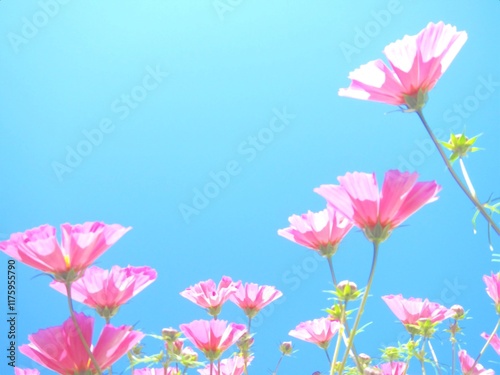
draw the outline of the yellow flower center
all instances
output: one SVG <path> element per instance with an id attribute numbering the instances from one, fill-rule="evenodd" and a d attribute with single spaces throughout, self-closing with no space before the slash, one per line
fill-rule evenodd
<path id="1" fill-rule="evenodd" d="M 65 263 L 68 269 L 70 268 L 70 260 L 69 255 L 64 255 L 64 257 Z"/>

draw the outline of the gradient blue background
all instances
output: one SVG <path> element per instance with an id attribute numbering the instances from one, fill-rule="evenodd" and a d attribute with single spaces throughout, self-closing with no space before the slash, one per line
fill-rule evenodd
<path id="1" fill-rule="evenodd" d="M 0 177 L 0 238 L 44 224 L 79 223 L 96 220 L 134 227 L 97 262 L 100 267 L 152 265 L 159 273 L 157 281 L 120 310 L 113 324 L 134 324 L 146 334 L 208 316 L 178 293 L 198 281 L 229 275 L 234 279 L 277 286 L 286 296 L 255 320 L 256 341 L 250 374 L 270 374 L 279 357 L 277 346 L 299 322 L 323 316 L 331 284 L 327 264 L 314 253 L 276 235 L 277 230 L 287 226 L 289 215 L 322 210 L 325 203 L 312 189 L 350 171 L 376 172 L 380 183 L 387 169 L 418 170 L 422 180 L 437 180 L 443 187 L 439 200 L 416 213 L 382 245 L 372 293 L 363 322 L 374 321 L 358 339 L 357 349 L 379 358 L 379 348 L 409 337 L 379 296 L 402 293 L 406 297 L 425 297 L 448 306 L 458 303 L 471 311 L 460 344 L 475 356 L 484 342 L 478 335 L 493 328 L 497 319 L 492 304 L 485 292 L 482 276 L 498 269 L 489 249 L 485 221 L 478 219 L 478 235 L 473 234 L 471 220 L 474 210 L 450 177 L 416 115 L 397 113 L 392 106 L 337 97 L 337 89 L 349 85 L 348 73 L 367 61 L 382 57 L 383 47 L 407 34 L 416 34 L 430 22 L 444 21 L 468 32 L 469 40 L 431 94 L 425 113 L 431 126 L 447 139 L 449 131 L 482 134 L 477 145 L 484 149 L 466 160 L 481 199 L 499 195 L 499 87 L 500 77 L 498 44 L 500 3 L 496 1 L 338 1 L 219 1 L 231 10 L 217 13 L 214 0 L 164 1 L 65 1 L 44 20 L 42 6 L 46 1 L 0 1 L 0 104 Z M 17 346 L 28 342 L 27 336 L 42 328 L 61 324 L 68 316 L 64 297 L 48 287 L 49 279 L 18 262 L 17 273 Z M 361 286 L 365 285 L 371 259 L 371 246 L 357 229 L 347 236 L 333 262 L 339 279 L 352 279 Z M 221 171 L 234 159 L 240 171 L 198 214 L 183 218 L 179 206 L 192 204 L 196 189 L 203 190 L 211 180 L 210 173 Z M 307 374 L 328 369 L 324 353 L 313 345 L 293 340 L 297 353 L 283 361 L 280 374 Z M 112 120 L 112 129 L 70 172 L 56 174 L 53 163 L 65 163 L 68 153 L 86 139 L 82 132 L 96 130 L 103 119 Z M 112 104 L 135 89 L 147 75 L 149 67 L 169 74 L 127 115 Z M 269 126 L 275 109 L 296 116 L 251 160 L 248 139 Z M 4 318 L 0 318 L 1 374 L 13 372 L 7 365 L 7 259 L 4 255 L 0 272 Z M 451 365 L 447 333 L 440 331 L 433 342 L 443 366 Z M 32 21 L 45 23 L 20 45 L 12 40 L 23 35 L 23 25 Z M 495 81 L 487 98 L 472 100 L 482 79 Z M 500 369 L 498 356 L 489 348 L 481 362 L 489 368 Z M 220 318 L 242 322 L 242 315 L 228 303 Z M 17 366 L 39 368 L 43 374 L 51 373 L 18 352 Z M 147 338 L 144 351 L 152 355 L 160 349 L 160 343 Z M 367 27 L 373 35 L 362 43 L 355 36 Z M 377 13 L 396 9 L 382 26 Z M 473 110 L 453 113 L 465 100 Z M 349 45 L 358 50 L 350 55 L 342 51 Z M 116 373 L 126 369 L 124 361 L 114 367 Z M 77 310 L 96 315 L 79 303 Z M 96 332 L 103 323 L 96 317 Z"/>

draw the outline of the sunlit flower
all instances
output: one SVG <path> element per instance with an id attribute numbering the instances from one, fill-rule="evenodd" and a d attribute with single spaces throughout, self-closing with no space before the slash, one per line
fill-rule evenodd
<path id="1" fill-rule="evenodd" d="M 222 306 L 230 297 L 233 294 L 237 291 L 241 281 L 233 282 L 231 278 L 227 276 L 223 276 L 217 287 L 214 281 L 210 279 L 199 283 L 189 287 L 179 294 L 201 307 L 208 309 L 209 314 L 216 317 L 220 313 Z"/>
<path id="2" fill-rule="evenodd" d="M 99 314 L 106 318 L 110 318 L 118 311 L 119 307 L 136 295 L 149 285 L 156 280 L 157 274 L 155 270 L 147 266 L 139 267 L 129 266 L 125 268 L 114 266 L 109 270 L 105 270 L 93 265 L 87 269 L 82 277 L 73 283 L 71 287 L 71 295 L 74 300 L 85 304 L 96 309 Z M 67 295 L 66 286 L 62 282 L 53 281 L 50 286 L 63 294 Z"/>
<path id="3" fill-rule="evenodd" d="M 410 333 L 420 334 L 424 336 L 431 336 L 434 332 L 434 325 L 444 320 L 455 316 L 455 311 L 447 308 L 437 303 L 431 302 L 427 299 L 423 300 L 419 298 L 415 298 L 411 297 L 407 299 L 403 298 L 402 295 L 388 295 L 381 297 L 384 301 L 399 320 L 403 323 Z"/>
<path id="4" fill-rule="evenodd" d="M 99 222 L 87 222 L 83 224 L 72 225 L 68 224 L 62 224 L 62 245 L 58 244 L 55 234 L 56 229 L 48 224 L 20 233 L 13 233 L 9 240 L 0 242 L 0 250 L 15 259 L 39 270 L 52 274 L 58 280 L 68 282 L 78 279 L 83 271 L 89 266 L 103 253 L 123 236 L 132 227 L 124 227 L 117 224 L 109 225 Z"/>
<path id="5" fill-rule="evenodd" d="M 401 172 L 397 170 L 391 170 L 386 172 L 381 192 L 379 192 L 375 174 L 356 172 L 347 174 L 338 178 L 340 185 L 323 185 L 313 190 L 323 197 L 334 207 L 354 223 L 357 227 L 361 228 L 370 241 L 379 243 L 385 241 L 393 230 L 424 205 L 437 199 L 436 195 L 440 190 L 440 186 L 433 182 L 417 182 L 418 173 Z"/>
<path id="6" fill-rule="evenodd" d="M 282 296 L 282 292 L 275 289 L 275 287 L 266 285 L 260 286 L 253 283 L 245 283 L 245 285 L 240 284 L 237 291 L 230 296 L 230 300 L 242 309 L 248 317 L 253 318 L 259 311 L 270 303 Z"/>
<path id="7" fill-rule="evenodd" d="M 461 368 L 463 374 L 472 375 L 493 375 L 496 373 L 490 369 L 485 369 L 481 364 L 477 364 L 473 367 L 475 360 L 469 356 L 465 350 L 460 350 L 458 354 L 459 354 L 459 360 Z"/>
<path id="8" fill-rule="evenodd" d="M 341 241 L 347 234 L 353 226 L 352 222 L 347 219 L 332 207 L 326 207 L 328 208 L 316 213 L 309 212 L 300 216 L 296 215 L 292 215 L 289 219 L 290 227 L 278 230 L 278 234 L 291 241 L 319 252 L 322 256 L 329 257 L 335 254 Z"/>
<path id="9" fill-rule="evenodd" d="M 500 314 L 500 273 L 494 274 L 492 272 L 491 276 L 485 275 L 483 277 L 483 281 L 485 282 L 486 286 L 486 291 L 490 298 L 494 301 L 496 308 L 497 313 Z"/>
<path id="10" fill-rule="evenodd" d="M 241 324 L 230 323 L 229 326 L 225 320 L 212 320 L 208 321 L 204 320 L 196 320 L 190 323 L 180 325 L 180 328 L 183 333 L 197 348 L 203 352 L 208 359 L 212 361 L 218 359 L 222 353 L 235 343 L 245 334 L 246 330 L 245 326 Z"/>
<path id="11" fill-rule="evenodd" d="M 211 371 L 210 364 L 204 368 L 198 370 L 199 374 L 202 375 L 221 374 L 219 375 L 243 375 L 245 370 L 245 359 L 240 356 L 234 356 L 227 359 L 220 360 L 220 374 L 219 372 L 219 367 L 217 364 L 213 364 L 212 373 Z M 248 357 L 246 366 L 248 366 L 253 359 L 253 357 Z"/>
<path id="12" fill-rule="evenodd" d="M 46 367 L 60 374 L 86 373 L 85 371 L 95 372 L 95 368 L 89 357 L 73 323 L 73 319 L 69 318 L 61 325 L 40 330 L 36 333 L 28 336 L 30 344 L 20 345 L 19 351 L 33 360 Z M 115 327 L 109 324 L 105 325 L 94 348 L 91 344 L 94 319 L 77 312 L 76 318 L 81 329 L 83 336 L 89 347 L 92 347 L 92 353 L 101 369 L 108 368 L 126 353 L 144 337 L 144 333 L 133 331 L 131 326 Z"/>
<path id="13" fill-rule="evenodd" d="M 295 329 L 290 331 L 289 335 L 298 339 L 315 344 L 324 349 L 327 349 L 331 340 L 339 330 L 341 325 L 338 321 L 334 321 L 328 318 L 320 318 L 300 323 Z"/>
<path id="14" fill-rule="evenodd" d="M 375 101 L 395 105 L 406 105 L 411 110 L 419 110 L 424 106 L 427 99 L 427 94 L 435 85 L 439 79 L 449 66 L 467 40 L 467 35 L 465 31 L 457 32 L 456 27 L 440 22 L 436 24 L 430 23 L 418 35 L 410 36 L 406 35 L 403 39 L 390 44 L 384 48 L 384 52 L 392 69 L 386 66 L 382 60 L 371 61 L 350 73 L 349 77 L 352 81 L 348 89 L 339 89 L 339 95 L 358 99 Z"/>

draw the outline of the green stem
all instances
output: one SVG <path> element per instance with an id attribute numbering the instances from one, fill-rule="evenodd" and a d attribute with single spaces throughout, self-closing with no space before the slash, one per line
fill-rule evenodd
<path id="1" fill-rule="evenodd" d="M 467 188 L 460 179 L 454 170 L 449 160 L 446 156 L 437 139 L 427 123 L 421 110 L 417 110 L 416 112 L 421 120 L 427 132 L 431 138 L 439 153 L 441 157 L 445 163 L 448 170 L 456 182 L 469 199 L 479 211 L 499 236 L 500 234 L 500 228 L 496 224 L 491 217 L 486 211 L 482 204 L 479 202 L 475 196 L 471 194 Z"/>
<path id="2" fill-rule="evenodd" d="M 326 347 L 324 350 L 329 363 L 332 366 L 330 367 L 334 367 L 334 363 L 332 361 L 328 353 L 328 351 Z"/>
<path id="3" fill-rule="evenodd" d="M 337 283 L 333 267 L 332 258 L 333 257 L 327 257 L 327 259 L 329 267 L 332 280 L 334 287 L 338 286 L 337 285 Z"/>
<path id="4" fill-rule="evenodd" d="M 87 353 L 98 374 L 101 375 L 102 371 L 91 351 L 90 348 L 83 335 L 80 327 L 76 318 L 72 303 L 71 290 L 71 283 L 65 283 L 67 293 L 68 301 L 68 305 L 70 312 L 71 317 L 77 331 L 77 333 Z"/>
<path id="5" fill-rule="evenodd" d="M 344 332 L 343 333 L 344 328 L 345 314 L 346 305 L 347 303 L 345 301 L 344 306 L 342 313 L 341 325 L 338 333 L 336 345 L 334 350 L 333 361 L 330 368 L 330 375 L 334 375 L 335 364 L 336 364 L 339 351 L 343 336 Z"/>
<path id="6" fill-rule="evenodd" d="M 481 350 L 479 354 L 475 360 L 471 368 L 467 373 L 466 375 L 470 374 L 479 361 L 481 357 L 484 353 L 486 349 L 489 345 L 491 341 L 495 335 L 500 325 L 500 320 L 499 318 L 495 327 L 490 335 L 490 336 Z"/>
<path id="7" fill-rule="evenodd" d="M 328 262 L 329 266 L 330 272 L 334 286 L 335 288 L 337 285 L 337 283 L 333 267 L 332 258 L 333 257 L 327 257 Z M 362 372 L 362 369 L 360 364 L 359 364 L 357 352 L 355 347 L 353 344 L 352 351 L 352 356 L 359 370 Z M 342 323 L 344 325 L 346 334 L 350 336 L 350 332 L 347 320 L 345 316 L 345 314 Z M 345 310 L 346 308 L 346 303 L 344 306 Z M 346 310 L 343 312 L 344 315 Z"/>
<path id="8" fill-rule="evenodd" d="M 437 369 L 438 374 L 440 375 L 442 374 L 440 369 L 438 360 L 432 345 L 430 341 L 431 340 L 427 340 L 428 345 L 434 362 Z"/>
<path id="9" fill-rule="evenodd" d="M 420 358 L 419 358 L 421 366 L 422 371 L 422 375 L 426 375 L 425 364 L 424 360 Z"/>
<path id="10" fill-rule="evenodd" d="M 456 359 L 455 361 L 456 353 L 456 341 L 453 337 L 452 348 L 452 370 L 451 375 L 455 375 L 455 367 Z M 456 320 L 455 321 L 456 323 Z"/>
<path id="11" fill-rule="evenodd" d="M 422 375 L 426 375 L 425 364 L 425 342 L 422 343 L 422 348 L 418 356 L 418 358 L 420 362 L 422 370 Z"/>
<path id="12" fill-rule="evenodd" d="M 278 361 L 274 371 L 272 375 L 277 375 L 278 370 L 283 358 L 284 358 L 284 354 L 282 354 Z"/>
<path id="13" fill-rule="evenodd" d="M 108 375 L 112 375 L 112 365 L 110 365 L 108 369 Z M 105 317 L 106 324 L 110 324 L 110 317 L 108 316 Z M 133 375 L 133 372 L 132 373 Z"/>
<path id="14" fill-rule="evenodd" d="M 353 326 L 346 350 L 343 357 L 342 363 L 339 370 L 340 375 L 344 369 L 349 353 L 353 345 L 354 339 L 360 320 L 362 314 L 363 314 L 365 306 L 369 293 L 373 281 L 374 271 L 375 271 L 378 252 L 379 242 L 373 242 L 374 250 L 371 268 L 366 288 Z"/>
<path id="15" fill-rule="evenodd" d="M 248 375 L 247 363 L 247 359 L 245 356 L 244 361 L 244 371 L 245 375 Z M 219 361 L 219 365 L 220 367 L 220 363 Z"/>

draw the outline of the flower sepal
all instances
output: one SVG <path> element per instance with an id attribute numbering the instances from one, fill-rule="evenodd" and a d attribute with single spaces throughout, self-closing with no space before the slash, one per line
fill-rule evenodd
<path id="1" fill-rule="evenodd" d="M 383 242 L 388 239 L 391 233 L 391 225 L 387 225 L 383 227 L 379 222 L 375 226 L 371 227 L 366 226 L 368 227 L 363 228 L 363 231 L 367 239 L 371 242 L 377 244 L 379 244 Z"/>
<path id="2" fill-rule="evenodd" d="M 427 102 L 428 100 L 428 91 L 424 89 L 420 88 L 422 89 L 419 89 L 416 95 L 404 95 L 404 101 L 408 108 L 403 111 L 406 113 L 410 113 L 414 112 L 421 111 Z"/>
<path id="3" fill-rule="evenodd" d="M 98 307 L 96 308 L 96 312 L 103 318 L 107 320 L 108 320 L 114 316 L 118 311 L 119 310 L 119 306 L 115 307 Z"/>
<path id="4" fill-rule="evenodd" d="M 331 292 L 333 294 L 337 297 L 339 301 L 348 302 L 346 301 L 351 301 L 355 300 L 359 298 L 361 294 L 361 290 L 358 290 L 357 285 L 353 282 L 346 280 L 338 283 L 336 290 Z"/>
<path id="5" fill-rule="evenodd" d="M 477 147 L 472 147 L 480 135 L 477 135 L 471 138 L 466 137 L 465 134 L 455 134 L 451 133 L 450 138 L 448 142 L 440 141 L 443 146 L 453 152 L 449 158 L 450 162 L 454 162 L 459 158 L 463 158 L 469 153 L 477 151 L 481 149 Z"/>

